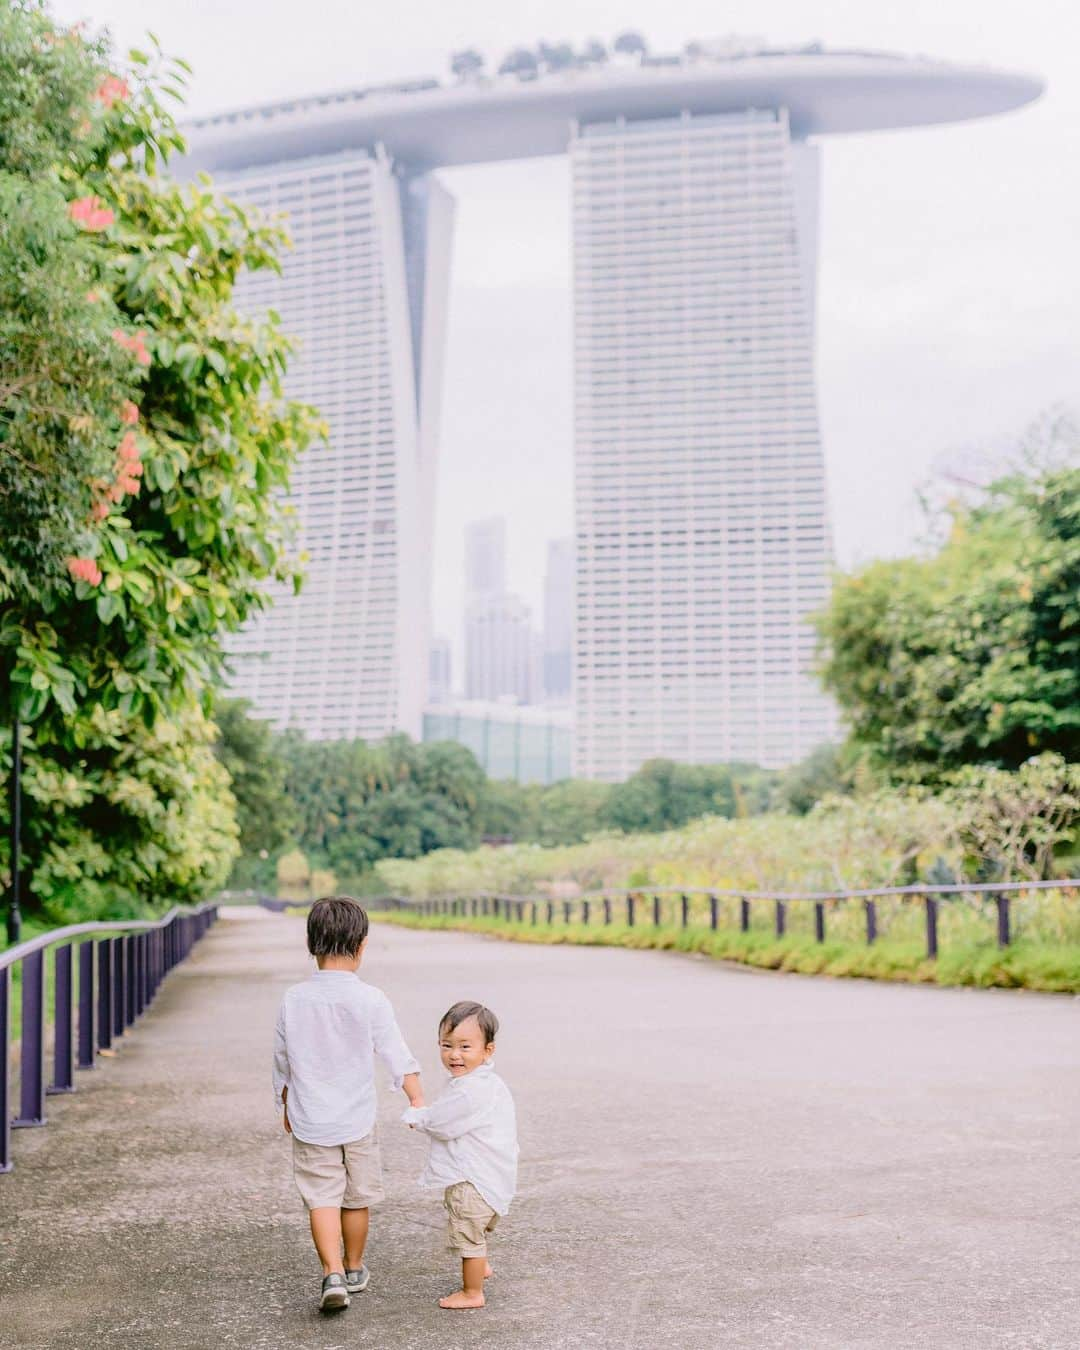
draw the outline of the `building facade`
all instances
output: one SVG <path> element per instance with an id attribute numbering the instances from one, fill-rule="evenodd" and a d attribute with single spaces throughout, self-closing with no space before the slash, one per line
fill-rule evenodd
<path id="1" fill-rule="evenodd" d="M 548 544 L 543 599 L 543 694 L 545 702 L 561 704 L 570 702 L 572 679 L 574 584 L 573 539 L 552 539 Z"/>
<path id="2" fill-rule="evenodd" d="M 516 707 L 481 701 L 470 701 L 448 706 L 432 706 L 424 711 L 424 741 L 452 741 L 465 745 L 475 756 L 489 778 L 526 783 L 549 784 L 569 778 L 572 765 L 572 725 L 569 710 L 534 707 Z"/>
<path id="3" fill-rule="evenodd" d="M 792 762 L 835 734 L 835 715 L 813 678 L 814 635 L 806 619 L 826 599 L 832 557 L 814 379 L 814 285 L 817 207 L 817 149 L 793 140 L 784 109 L 592 124 L 579 128 L 572 141 L 575 315 L 576 589 L 574 684 L 577 726 L 575 769 L 581 776 L 619 780 L 654 755 L 692 762 L 750 761 L 771 766 Z"/>
<path id="4" fill-rule="evenodd" d="M 315 739 L 378 739 L 398 729 L 419 737 L 427 688 L 431 553 L 415 543 L 431 537 L 453 199 L 432 176 L 399 175 L 384 155 L 360 150 L 270 164 L 217 177 L 218 186 L 230 195 L 272 214 L 285 213 L 293 245 L 280 276 L 268 271 L 245 275 L 237 287 L 237 307 L 254 315 L 273 308 L 300 347 L 286 381 L 288 396 L 314 404 L 330 427 L 329 442 L 305 452 L 293 473 L 291 499 L 298 523 L 298 546 L 308 556 L 300 595 L 276 587 L 272 605 L 232 641 L 233 689 L 279 727 L 294 726 Z"/>

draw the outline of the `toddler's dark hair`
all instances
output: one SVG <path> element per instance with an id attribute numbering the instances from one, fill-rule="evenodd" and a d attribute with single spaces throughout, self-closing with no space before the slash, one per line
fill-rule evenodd
<path id="1" fill-rule="evenodd" d="M 366 938 L 369 927 L 367 915 L 361 905 L 349 897 L 335 896 L 320 899 L 313 904 L 307 917 L 307 943 L 309 952 L 315 957 L 342 956 L 352 957 Z"/>
<path id="2" fill-rule="evenodd" d="M 485 1045 L 494 1043 L 499 1025 L 498 1019 L 493 1012 L 484 1005 L 471 1001 L 459 1001 L 448 1010 L 439 1023 L 439 1031 L 441 1035 L 452 1031 L 464 1021 L 472 1017 L 476 1018 L 482 1033 Z"/>

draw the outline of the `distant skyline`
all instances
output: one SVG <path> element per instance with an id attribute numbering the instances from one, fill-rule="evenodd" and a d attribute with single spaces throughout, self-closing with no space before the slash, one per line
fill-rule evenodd
<path id="1" fill-rule="evenodd" d="M 829 139 L 825 153 L 819 312 L 818 372 L 829 495 L 840 565 L 913 548 L 921 529 L 914 495 L 935 462 L 983 442 L 1001 446 L 1052 404 L 1080 405 L 1080 372 L 1075 357 L 1080 288 L 1074 241 L 1080 232 L 1080 187 L 1070 167 L 1080 160 L 1080 90 L 1072 74 L 1080 21 L 1073 7 L 1057 0 L 1037 0 L 1022 11 L 965 0 L 914 0 L 901 10 L 882 1 L 733 0 L 720 16 L 702 0 L 671 0 L 665 5 L 588 0 L 507 5 L 500 0 L 474 0 L 468 11 L 419 0 L 388 26 L 378 11 L 339 0 L 311 0 L 301 26 L 283 0 L 223 0 L 211 10 L 197 0 L 64 0 L 52 7 L 60 19 L 107 23 L 123 46 L 140 42 L 147 27 L 195 67 L 189 107 L 194 114 L 410 75 L 448 76 L 449 54 L 469 44 L 495 62 L 512 46 L 565 38 L 577 43 L 636 27 L 659 50 L 736 30 L 785 44 L 816 40 L 1030 70 L 1047 78 L 1048 94 L 1034 108 L 970 125 Z M 540 611 L 547 540 L 571 529 L 570 263 L 567 164 L 556 159 L 446 171 L 440 175 L 458 200 L 435 548 L 434 629 L 457 636 L 464 599 L 463 528 L 477 517 L 506 514 L 508 585 Z"/>

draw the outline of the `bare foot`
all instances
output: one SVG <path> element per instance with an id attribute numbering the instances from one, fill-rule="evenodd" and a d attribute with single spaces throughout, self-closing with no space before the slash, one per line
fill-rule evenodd
<path id="1" fill-rule="evenodd" d="M 487 1279 L 493 1276 L 494 1272 L 490 1264 L 486 1262 L 483 1274 L 484 1279 Z"/>
<path id="2" fill-rule="evenodd" d="M 485 1299 L 482 1292 L 473 1294 L 462 1289 L 439 1300 L 439 1307 L 446 1309 L 466 1309 L 479 1308 L 485 1306 Z"/>

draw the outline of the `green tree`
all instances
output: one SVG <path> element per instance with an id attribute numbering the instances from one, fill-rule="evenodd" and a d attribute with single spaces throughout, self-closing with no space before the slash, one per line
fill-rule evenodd
<path id="1" fill-rule="evenodd" d="M 532 838 L 543 845 L 568 845 L 582 842 L 605 828 L 607 808 L 613 791 L 611 784 L 582 780 L 566 780 L 546 788 L 540 797 L 537 824 Z"/>
<path id="2" fill-rule="evenodd" d="M 9 100 L 0 103 L 0 166 L 9 176 L 7 201 L 19 194 L 11 179 L 38 180 L 66 203 L 66 220 L 82 234 L 42 232 L 21 267 L 40 270 L 42 295 L 66 276 L 53 320 L 72 349 L 92 339 L 105 355 L 72 422 L 70 389 L 55 426 L 39 417 L 28 387 L 11 393 L 5 421 L 38 468 L 54 453 L 75 472 L 81 447 L 88 490 L 56 477 L 56 504 L 38 510 L 59 557 L 67 528 L 88 527 L 85 547 L 62 574 L 55 565 L 25 585 L 25 567 L 3 540 L 5 592 L 0 600 L 0 726 L 17 716 L 28 728 L 27 793 L 55 781 L 71 788 L 63 812 L 32 810 L 25 831 L 32 896 L 53 915 L 198 898 L 223 880 L 236 850 L 233 798 L 215 756 L 204 710 L 223 667 L 223 638 L 267 602 L 265 582 L 298 580 L 282 500 L 292 462 L 317 431 L 309 410 L 284 401 L 281 384 L 289 346 L 273 317 L 256 323 L 239 317 L 230 302 L 240 270 L 275 267 L 284 236 L 201 185 L 184 188 L 157 175 L 157 167 L 182 141 L 160 98 L 180 95 L 185 71 L 154 54 L 132 53 L 132 68 L 117 74 L 105 45 L 52 25 L 36 4 L 7 6 L 0 52 L 0 88 L 26 88 L 21 64 L 27 51 L 63 51 L 65 60 L 34 76 L 43 89 L 38 102 L 65 130 L 51 142 Z M 9 477 L 8 509 L 17 509 L 24 479 Z M 108 471 L 99 477 L 98 437 L 108 444 Z M 68 302 L 83 287 L 85 309 L 77 315 Z M 60 352 L 66 343 L 59 330 L 48 338 Z M 101 343 L 102 318 L 114 327 Z M 64 444 L 64 426 L 81 441 Z M 58 388 L 68 381 L 48 367 Z"/>
<path id="3" fill-rule="evenodd" d="M 853 744 L 898 776 L 927 780 L 970 762 L 1015 768 L 1039 751 L 1054 751 L 1073 761 L 1080 755 L 1080 467 L 1064 467 L 1033 477 L 1014 475 L 993 485 L 979 505 L 956 510 L 949 539 L 932 557 L 875 563 L 836 582 L 830 606 L 818 623 L 824 644 L 823 676 L 847 715 Z"/>
<path id="4" fill-rule="evenodd" d="M 278 750 L 276 738 L 268 721 L 251 716 L 249 701 L 241 699 L 217 699 L 214 706 L 214 718 L 218 734 L 215 748 L 218 758 L 227 770 L 236 802 L 240 847 L 247 854 L 276 851 L 290 837 L 295 825 L 295 811 L 285 789 L 285 762 Z"/>

